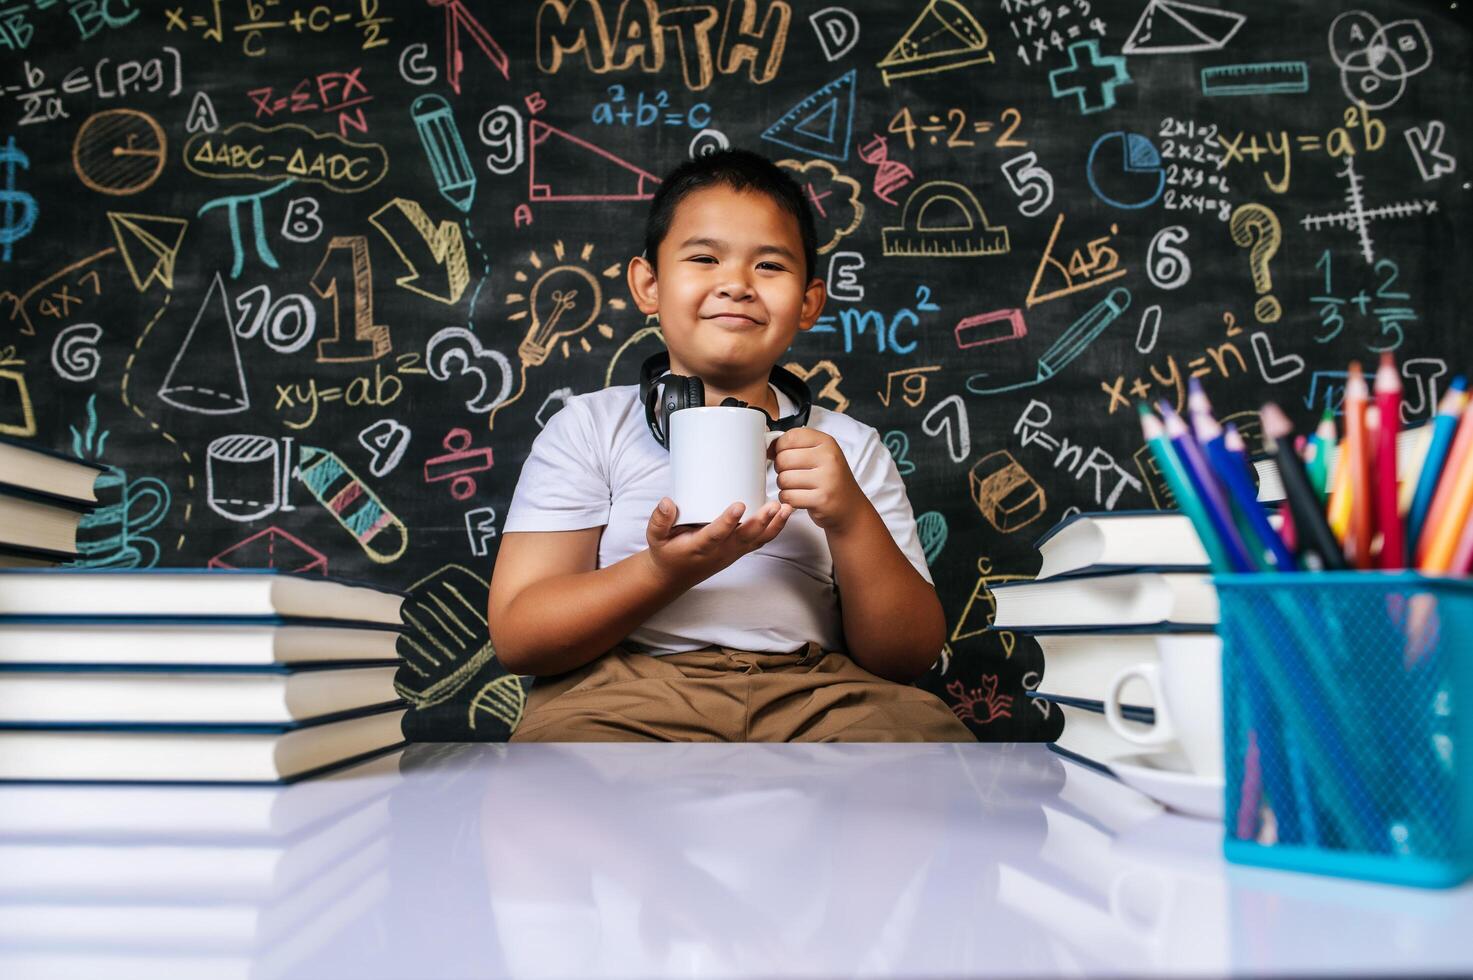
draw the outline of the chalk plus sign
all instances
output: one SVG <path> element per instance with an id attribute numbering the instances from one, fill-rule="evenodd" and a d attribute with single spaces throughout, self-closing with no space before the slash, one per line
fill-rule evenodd
<path id="1" fill-rule="evenodd" d="M 1089 114 L 1111 108 L 1116 104 L 1115 88 L 1131 81 L 1124 58 L 1117 56 L 1101 57 L 1097 40 L 1077 41 L 1068 48 L 1070 67 L 1053 70 L 1048 74 L 1052 95 L 1059 99 L 1071 94 L 1077 96 L 1082 114 Z M 1080 52 L 1087 54 L 1087 64 L 1080 65 Z M 1097 101 L 1090 97 L 1097 94 Z"/>

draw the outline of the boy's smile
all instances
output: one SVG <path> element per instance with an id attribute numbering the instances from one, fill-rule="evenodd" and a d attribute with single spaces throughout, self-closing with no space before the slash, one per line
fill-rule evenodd
<path id="1" fill-rule="evenodd" d="M 810 329 L 821 311 L 826 293 L 821 279 L 807 280 L 798 220 L 766 194 L 736 191 L 723 183 L 690 193 L 680 201 L 657 255 L 658 272 L 644 257 L 632 259 L 628 271 L 629 286 L 640 311 L 658 314 L 675 375 L 699 376 L 706 385 L 707 404 L 714 405 L 729 395 L 777 414 L 776 400 L 766 385 L 771 369 L 788 349 L 797 331 Z"/>

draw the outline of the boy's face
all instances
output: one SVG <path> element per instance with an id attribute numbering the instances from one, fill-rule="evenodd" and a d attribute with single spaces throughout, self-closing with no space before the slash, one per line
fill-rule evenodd
<path id="1" fill-rule="evenodd" d="M 629 286 L 639 309 L 647 315 L 657 312 L 675 373 L 700 376 L 709 382 L 743 383 L 766 375 L 789 347 L 797 331 L 810 329 L 822 310 L 826 293 L 821 280 L 806 281 L 802 241 L 797 219 L 764 193 L 737 191 L 723 184 L 693 192 L 681 200 L 658 252 L 658 274 L 642 256 L 631 260 L 628 272 Z"/>

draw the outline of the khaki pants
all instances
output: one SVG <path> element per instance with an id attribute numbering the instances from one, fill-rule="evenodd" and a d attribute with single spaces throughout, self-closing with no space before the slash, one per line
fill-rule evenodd
<path id="1" fill-rule="evenodd" d="M 824 652 L 811 641 L 805 649 L 790 653 L 762 653 L 719 647 L 655 657 L 617 646 L 585 666 L 561 675 L 539 678 L 528 695 L 524 714 L 510 741 L 713 741 L 972 742 L 977 739 L 940 699 L 927 691 L 874 676 L 840 652 Z"/>

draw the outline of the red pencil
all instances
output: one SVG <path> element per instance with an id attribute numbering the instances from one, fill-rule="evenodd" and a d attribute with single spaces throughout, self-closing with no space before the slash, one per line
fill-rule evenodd
<path id="1" fill-rule="evenodd" d="M 1353 492 L 1349 528 L 1344 541 L 1346 557 L 1350 566 L 1357 569 L 1371 569 L 1372 502 L 1373 486 L 1370 480 L 1370 458 L 1371 446 L 1368 440 L 1365 413 L 1369 393 L 1359 361 L 1350 362 L 1343 403 L 1347 445 L 1339 465 L 1348 466 Z"/>
<path id="2" fill-rule="evenodd" d="M 1392 352 L 1384 352 L 1374 378 L 1374 393 L 1379 415 L 1375 456 L 1376 478 L 1375 508 L 1376 519 L 1382 542 L 1377 567 L 1390 570 L 1406 568 L 1405 534 L 1398 505 L 1396 442 L 1399 429 L 1402 387 Z"/>

